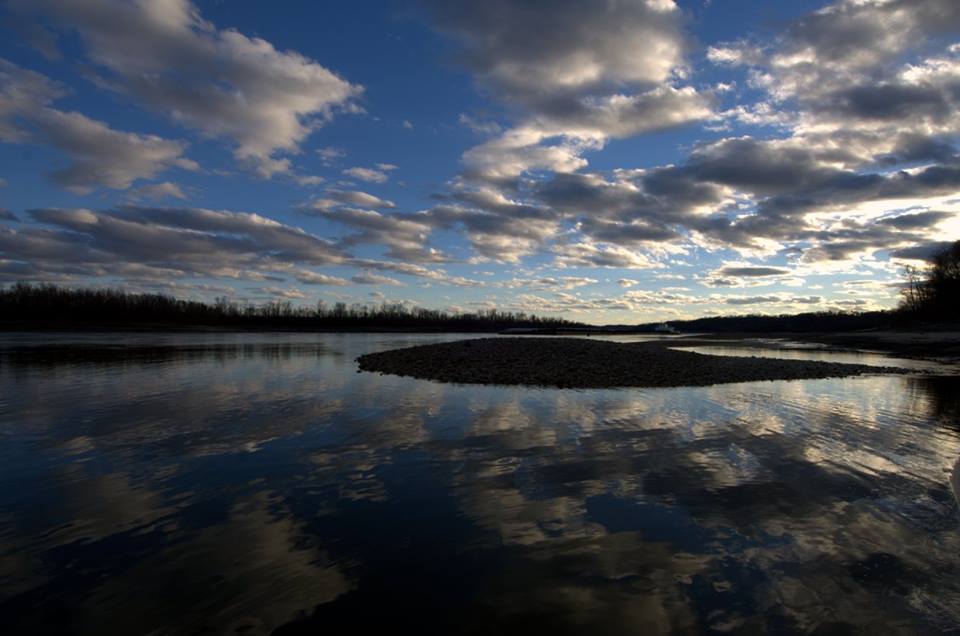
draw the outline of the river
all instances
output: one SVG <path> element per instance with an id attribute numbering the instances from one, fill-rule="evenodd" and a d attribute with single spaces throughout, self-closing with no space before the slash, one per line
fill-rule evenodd
<path id="1" fill-rule="evenodd" d="M 4 334 L 0 339 L 0 619 L 9 634 L 363 633 L 373 628 L 444 634 L 813 633 L 917 634 L 955 629 L 960 623 L 960 514 L 950 483 L 960 450 L 960 379 L 923 364 L 911 375 L 733 384 L 694 388 L 581 390 L 456 385 L 358 372 L 353 359 L 363 353 L 468 336 L 365 334 Z M 784 355 L 850 361 L 850 355 L 795 351 Z M 726 342 L 727 353 L 751 353 L 749 344 Z"/>

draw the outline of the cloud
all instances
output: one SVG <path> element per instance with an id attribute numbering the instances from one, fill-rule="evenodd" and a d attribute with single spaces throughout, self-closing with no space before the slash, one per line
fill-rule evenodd
<path id="1" fill-rule="evenodd" d="M 446 229 L 463 228 L 472 247 L 483 258 L 505 262 L 516 263 L 522 257 L 539 249 L 556 235 L 558 228 L 554 215 L 548 210 L 511 201 L 499 194 L 489 190 L 458 193 L 455 198 L 478 206 L 448 205 L 435 206 L 425 215 L 425 219 L 436 228 Z"/>
<path id="2" fill-rule="evenodd" d="M 563 276 L 557 277 L 546 276 L 537 278 L 515 278 L 502 282 L 500 286 L 511 289 L 516 288 L 543 289 L 555 289 L 570 290 L 589 285 L 595 284 L 599 281 L 593 278 L 578 276 Z"/>
<path id="3" fill-rule="evenodd" d="M 896 228 L 900 230 L 913 230 L 930 228 L 935 226 L 940 222 L 954 217 L 954 213 L 937 211 L 926 211 L 922 212 L 905 214 L 889 217 L 885 217 L 875 222 L 881 225 Z"/>
<path id="4" fill-rule="evenodd" d="M 373 210 L 342 207 L 325 211 L 322 217 L 360 231 L 340 239 L 343 246 L 353 246 L 363 244 L 372 244 L 386 246 L 389 257 L 408 262 L 441 262 L 449 259 L 443 253 L 427 244 L 432 227 L 426 220 L 426 216 L 421 214 L 409 215 L 386 215 Z"/>
<path id="5" fill-rule="evenodd" d="M 305 205 L 298 208 L 300 211 L 308 214 L 327 211 L 336 207 L 346 205 L 367 208 L 395 208 L 395 203 L 365 192 L 327 188 L 325 197 L 316 199 Z"/>
<path id="6" fill-rule="evenodd" d="M 423 2 L 435 27 L 459 41 L 464 49 L 462 58 L 484 85 L 511 99 L 530 104 L 538 104 L 558 96 L 601 86 L 606 83 L 655 84 L 665 81 L 681 61 L 685 48 L 681 12 L 670 2 L 620 2 L 598 5 L 571 0 L 556 0 L 519 3 L 508 0 L 491 0 L 487 2 L 434 0 Z"/>
<path id="7" fill-rule="evenodd" d="M 463 153 L 463 173 L 451 183 L 449 193 L 434 195 L 445 203 L 426 212 L 424 221 L 439 230 L 463 230 L 479 259 L 512 263 L 543 250 L 553 251 L 558 266 L 651 267 L 654 261 L 633 248 L 680 239 L 677 231 L 664 220 L 612 218 L 592 207 L 573 210 L 574 202 L 559 192 L 564 178 L 574 181 L 588 164 L 585 154 L 602 149 L 609 139 L 626 137 L 712 118 L 711 96 L 682 84 L 687 44 L 682 13 L 671 0 L 604 3 L 600 6 L 576 1 L 521 3 L 498 0 L 489 3 L 428 1 L 421 3 L 432 26 L 461 46 L 460 62 L 473 71 L 482 89 L 509 106 L 517 121 L 507 129 L 462 113 L 459 121 L 479 133 L 495 136 Z M 581 240 L 556 241 L 569 223 L 575 223 Z M 632 206 L 624 186 L 620 207 L 624 212 Z M 647 197 L 646 205 L 654 205 L 653 197 Z"/>
<path id="8" fill-rule="evenodd" d="M 864 2 L 857 0 L 842 0 L 801 18 L 790 24 L 774 62 L 786 67 L 821 64 L 828 67 L 869 67 L 881 63 L 921 40 L 934 34 L 950 33 L 960 27 L 960 7 L 951 0 L 897 0 Z"/>
<path id="9" fill-rule="evenodd" d="M 586 166 L 587 162 L 580 156 L 583 151 L 590 148 L 598 149 L 599 145 L 593 141 L 563 138 L 558 135 L 549 135 L 533 127 L 519 127 L 507 131 L 500 136 L 468 150 L 462 155 L 465 166 L 464 176 L 469 179 L 484 181 L 496 184 L 510 181 L 529 171 L 544 170 L 555 172 L 573 172 Z"/>
<path id="10" fill-rule="evenodd" d="M 495 122 L 491 121 L 482 121 L 465 113 L 461 113 L 458 118 L 458 122 L 478 134 L 485 135 L 490 135 L 498 133 L 502 130 L 501 126 Z"/>
<path id="11" fill-rule="evenodd" d="M 644 254 L 617 245 L 587 242 L 576 243 L 558 246 L 554 251 L 556 265 L 560 267 L 592 267 L 638 269 L 648 269 L 662 266 Z"/>
<path id="12" fill-rule="evenodd" d="M 65 188 L 78 193 L 87 193 L 97 185 L 121 190 L 127 188 L 136 180 L 153 177 L 159 172 L 173 166 L 192 169 L 196 167 L 194 163 L 181 157 L 187 144 L 168 140 L 152 135 L 141 135 L 116 131 L 101 122 L 93 120 L 75 112 L 65 113 L 51 109 L 43 109 L 30 117 L 42 139 L 51 145 L 68 153 L 72 162 L 66 167 L 51 173 L 52 180 Z"/>
<path id="13" fill-rule="evenodd" d="M 163 183 L 148 184 L 131 189 L 127 194 L 130 200 L 160 200 L 166 198 L 186 199 L 187 196 L 179 185 L 171 182 L 161 182 Z"/>
<path id="14" fill-rule="evenodd" d="M 296 289 L 281 288 L 270 286 L 260 288 L 253 288 L 252 291 L 269 295 L 278 298 L 286 300 L 302 300 L 307 298 L 306 294 L 301 291 Z"/>
<path id="15" fill-rule="evenodd" d="M 622 138 L 678 126 L 706 119 L 711 116 L 712 110 L 709 97 L 688 86 L 679 88 L 671 85 L 664 85 L 636 94 L 614 94 L 588 97 L 566 103 L 558 107 L 541 109 L 531 124 L 546 135 L 561 134 L 573 137 L 602 139 L 607 137 Z"/>
<path id="16" fill-rule="evenodd" d="M 318 175 L 292 175 L 293 179 L 300 185 L 309 187 L 318 186 L 322 184 L 327 180 L 323 177 Z"/>
<path id="17" fill-rule="evenodd" d="M 331 146 L 318 148 L 316 151 L 325 165 L 329 165 L 346 156 L 346 153 L 343 149 Z"/>
<path id="18" fill-rule="evenodd" d="M 19 222 L 19 217 L 11 211 L 4 208 L 0 208 L 0 220 Z"/>
<path id="19" fill-rule="evenodd" d="M 0 228 L 0 257 L 14 263 L 29 264 L 48 278 L 53 276 L 94 278 L 108 276 L 134 281 L 156 281 L 195 278 L 208 278 L 262 281 L 280 281 L 297 265 L 332 265 L 344 262 L 347 256 L 330 241 L 255 214 L 190 208 L 158 208 L 129 206 L 103 212 L 84 209 L 36 209 L 28 212 L 35 223 L 17 229 Z"/>
<path id="20" fill-rule="evenodd" d="M 357 284 L 370 285 L 379 285 L 402 286 L 404 284 L 397 279 L 377 274 L 369 271 L 365 271 L 356 275 L 351 278 L 351 281 Z"/>
<path id="21" fill-rule="evenodd" d="M 297 281 L 303 284 L 314 285 L 345 286 L 349 284 L 348 280 L 338 277 L 308 270 L 303 270 L 296 273 L 295 277 Z"/>
<path id="22" fill-rule="evenodd" d="M 804 296 L 800 297 L 792 296 L 787 296 L 780 294 L 775 294 L 771 295 L 751 296 L 727 296 L 722 301 L 729 305 L 777 304 L 819 304 L 823 302 L 823 298 L 819 296 Z"/>
<path id="23" fill-rule="evenodd" d="M 297 152 L 301 142 L 339 110 L 348 110 L 363 88 L 346 81 L 317 62 L 295 52 L 278 50 L 264 39 L 248 37 L 232 29 L 221 30 L 201 17 L 199 11 L 187 0 L 166 0 L 162 2 L 109 0 L 14 0 L 10 6 L 26 15 L 42 14 L 62 29 L 78 33 L 92 62 L 105 72 L 98 82 L 133 98 L 151 110 L 169 116 L 209 137 L 227 138 L 236 144 L 235 157 L 251 164 L 264 177 L 290 170 L 289 159 L 281 155 Z"/>
<path id="24" fill-rule="evenodd" d="M 375 183 L 385 183 L 389 178 L 388 174 L 382 169 L 375 169 L 360 167 L 352 167 L 342 171 L 343 174 L 366 182 Z"/>
<path id="25" fill-rule="evenodd" d="M 924 222 L 928 231 L 943 215 L 925 215 L 914 220 L 912 229 L 893 223 L 881 224 L 880 230 L 849 226 L 821 228 L 815 216 L 830 211 L 843 212 L 867 203 L 910 200 L 948 196 L 960 186 L 960 170 L 954 161 L 907 171 L 858 171 L 836 168 L 818 147 L 804 147 L 804 139 L 766 140 L 741 137 L 724 139 L 698 146 L 683 164 L 641 171 L 621 173 L 613 182 L 591 174 L 560 175 L 543 183 L 537 194 L 552 207 L 576 214 L 589 210 L 594 219 L 581 222 L 584 233 L 602 231 L 597 237 L 627 245 L 638 239 L 654 238 L 659 231 L 667 239 L 669 231 L 682 227 L 721 246 L 753 249 L 789 241 L 812 241 L 823 243 L 857 234 L 862 239 L 878 239 L 877 248 L 916 237 L 905 230 L 919 230 Z"/>
<path id="26" fill-rule="evenodd" d="M 374 271 L 390 271 L 446 285 L 477 287 L 480 282 L 411 263 L 352 258 L 333 242 L 256 214 L 188 208 L 156 208 L 128 206 L 103 212 L 81 209 L 38 209 L 29 211 L 34 223 L 19 230 L 0 228 L 0 280 L 66 281 L 78 278 L 86 281 L 98 277 L 122 278 L 131 289 L 170 287 L 203 291 L 200 287 L 180 281 L 196 278 L 282 283 L 291 278 L 305 285 L 343 286 L 354 284 L 403 286 L 401 280 L 379 275 Z M 362 271 L 348 279 L 305 268 L 325 265 L 358 268 Z M 260 293 L 291 299 L 305 298 L 301 291 L 275 285 L 269 288 L 250 288 Z M 206 288 L 222 293 L 224 287 Z"/>
<path id="27" fill-rule="evenodd" d="M 395 262 L 370 259 L 353 258 L 347 262 L 353 266 L 368 270 L 387 271 L 420 278 L 442 284 L 463 287 L 481 287 L 483 282 L 459 276 L 451 275 L 442 269 L 431 269 L 415 263 Z"/>
<path id="28" fill-rule="evenodd" d="M 65 153 L 71 161 L 67 166 L 50 172 L 50 177 L 55 183 L 78 194 L 85 194 L 97 187 L 126 189 L 139 179 L 150 178 L 167 169 L 175 167 L 190 170 L 198 169 L 197 164 L 183 156 L 187 143 L 170 139 L 114 130 L 106 124 L 76 112 L 66 112 L 53 108 L 50 104 L 63 95 L 63 89 L 44 76 L 0 59 L 0 141 L 19 143 L 37 141 L 48 144 Z"/>
<path id="29" fill-rule="evenodd" d="M 718 275 L 725 276 L 748 277 L 762 277 L 790 275 L 792 273 L 789 269 L 773 267 L 745 265 L 747 266 L 725 266 L 714 272 Z"/>
<path id="30" fill-rule="evenodd" d="M 943 251 L 954 244 L 950 241 L 937 241 L 891 251 L 890 256 L 897 258 L 911 260 L 932 260 L 933 256 Z"/>

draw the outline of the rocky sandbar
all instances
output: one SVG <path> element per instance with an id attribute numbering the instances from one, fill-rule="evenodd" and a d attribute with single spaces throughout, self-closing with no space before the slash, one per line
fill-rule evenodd
<path id="1" fill-rule="evenodd" d="M 702 386 L 714 384 L 770 380 L 810 379 L 849 376 L 878 373 L 903 373 L 904 369 L 830 362 L 775 359 L 771 358 L 719 356 L 673 350 L 660 343 L 620 343 L 579 338 L 528 338 L 482 338 L 418 346 L 364 355 L 357 358 L 360 370 L 458 383 L 549 386 L 569 388 L 649 387 Z"/>

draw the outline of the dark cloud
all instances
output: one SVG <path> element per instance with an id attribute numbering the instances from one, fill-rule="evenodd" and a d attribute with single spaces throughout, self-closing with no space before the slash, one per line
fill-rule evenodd
<path id="1" fill-rule="evenodd" d="M 893 166 L 918 162 L 934 162 L 938 163 L 949 162 L 958 152 L 948 140 L 916 133 L 903 133 L 898 136 L 897 142 L 891 152 L 878 156 L 877 160 L 880 164 Z"/>
<path id="2" fill-rule="evenodd" d="M 726 266 L 719 269 L 716 273 L 722 276 L 741 277 L 761 277 L 789 275 L 791 270 L 783 268 L 759 266 Z"/>
<path id="3" fill-rule="evenodd" d="M 937 86 L 928 84 L 914 85 L 885 83 L 856 86 L 832 93 L 829 100 L 823 104 L 824 108 L 842 115 L 865 119 L 892 120 L 911 118 L 929 118 L 936 121 L 942 121 L 954 114 L 956 107 L 951 98 L 956 96 L 956 85 L 948 94 Z"/>
<path id="4" fill-rule="evenodd" d="M 153 280 L 204 277 L 255 280 L 283 280 L 282 274 L 298 263 L 306 265 L 328 265 L 342 262 L 345 257 L 333 244 L 299 229 L 253 214 L 185 208 L 168 209 L 128 207 L 106 212 L 97 212 L 81 209 L 37 209 L 29 212 L 34 221 L 42 225 L 0 230 L 0 257 L 11 261 L 31 264 L 41 271 L 64 275 L 107 276 Z"/>
<path id="5" fill-rule="evenodd" d="M 878 224 L 904 230 L 928 229 L 934 226 L 940 222 L 953 217 L 953 213 L 936 211 L 926 211 L 917 213 L 905 214 L 893 217 L 886 217 L 877 221 Z"/>
<path id="6" fill-rule="evenodd" d="M 960 29 L 960 6 L 953 0 L 894 0 L 887 2 L 856 2 L 849 0 L 841 0 L 821 10 L 798 19 L 788 28 L 782 52 L 784 58 L 811 51 L 815 56 L 815 63 L 866 66 L 878 64 L 923 39 L 932 35 L 954 32 Z"/>
<path id="7" fill-rule="evenodd" d="M 663 241 L 670 241 L 680 238 L 680 235 L 675 229 L 645 221 L 641 221 L 633 223 L 620 223 L 588 218 L 583 218 L 579 223 L 578 228 L 583 234 L 597 241 L 625 245 L 640 246 Z"/>
<path id="8" fill-rule="evenodd" d="M 921 260 L 932 260 L 933 256 L 952 246 L 953 242 L 949 241 L 939 241 L 909 247 L 891 251 L 890 255 L 897 258 Z"/>
<path id="9" fill-rule="evenodd" d="M 654 173 L 649 179 L 656 179 L 659 175 L 668 178 L 686 177 L 697 182 L 708 182 L 747 191 L 758 196 L 770 195 L 815 187 L 837 177 L 837 171 L 822 166 L 811 150 L 777 140 L 759 140 L 747 137 L 723 140 L 698 147 L 683 166 Z"/>
<path id="10" fill-rule="evenodd" d="M 729 297 L 723 300 L 727 305 L 777 304 L 802 304 L 807 305 L 820 304 L 824 299 L 820 296 L 787 296 L 773 294 L 775 295 L 767 295 L 749 296 L 745 297 L 739 296 Z"/>
<path id="11" fill-rule="evenodd" d="M 674 66 L 680 63 L 686 47 L 681 12 L 670 3 L 620 2 L 597 5 L 576 0 L 535 0 L 528 2 L 497 0 L 474 2 L 467 0 L 422 0 L 423 5 L 435 27 L 457 39 L 463 46 L 462 60 L 473 70 L 484 84 L 513 99 L 529 103 L 539 103 L 611 83 L 657 84 L 667 79 Z"/>
<path id="12" fill-rule="evenodd" d="M 731 305 L 765 304 L 768 303 L 776 303 L 781 301 L 781 297 L 774 295 L 766 295 L 762 296 L 738 297 L 732 297 L 726 298 L 724 302 Z"/>

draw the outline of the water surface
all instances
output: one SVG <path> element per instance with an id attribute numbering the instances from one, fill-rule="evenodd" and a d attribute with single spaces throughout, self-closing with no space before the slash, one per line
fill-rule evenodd
<path id="1" fill-rule="evenodd" d="M 752 383 L 697 388 L 580 390 L 454 385 L 356 372 L 356 355 L 463 336 L 287 334 L 101 334 L 60 336 L 13 334 L 0 337 L 0 620 L 7 633 L 110 634 L 259 633 L 310 634 L 412 627 L 420 633 L 832 633 L 911 634 L 950 631 L 960 624 L 960 520 L 950 474 L 960 454 L 960 376 L 918 375 Z"/>

